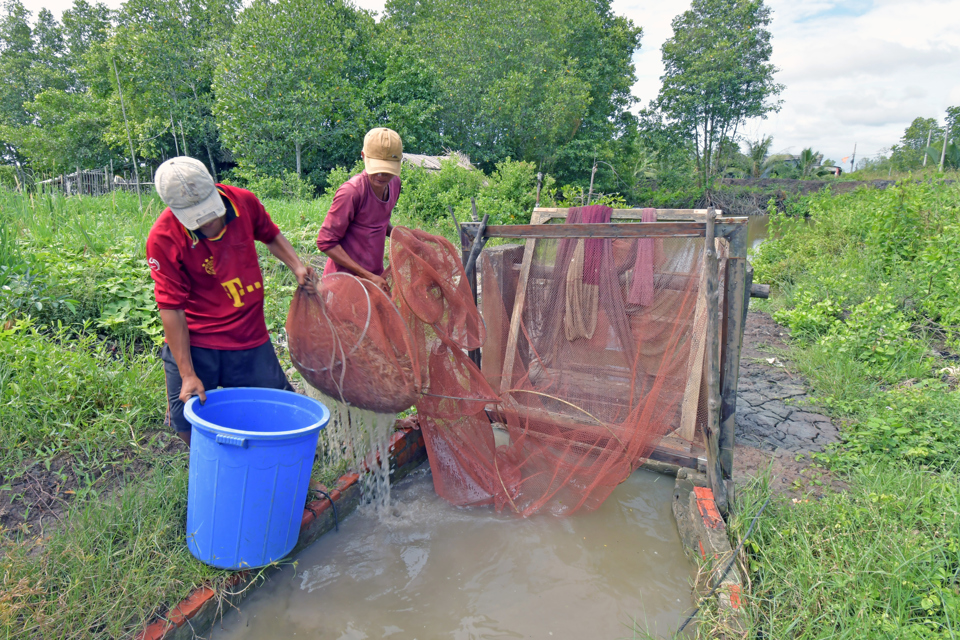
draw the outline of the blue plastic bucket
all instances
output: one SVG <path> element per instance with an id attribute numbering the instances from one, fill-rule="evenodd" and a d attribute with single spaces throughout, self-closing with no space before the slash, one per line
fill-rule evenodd
<path id="1" fill-rule="evenodd" d="M 319 434 L 329 421 L 330 413 L 324 405 L 308 397 L 287 391 L 261 388 L 229 388 L 208 391 L 203 406 L 195 396 L 186 403 L 184 414 L 193 427 L 190 452 L 187 527 L 187 543 L 192 554 L 204 563 L 221 568 L 240 569 L 263 566 L 285 557 L 293 548 L 297 541 Z"/>

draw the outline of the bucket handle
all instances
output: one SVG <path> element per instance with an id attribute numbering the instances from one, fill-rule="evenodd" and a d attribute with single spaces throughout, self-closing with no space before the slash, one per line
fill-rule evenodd
<path id="1" fill-rule="evenodd" d="M 224 444 L 243 448 L 247 448 L 247 438 L 217 433 L 216 438 L 216 442 L 220 444 Z"/>

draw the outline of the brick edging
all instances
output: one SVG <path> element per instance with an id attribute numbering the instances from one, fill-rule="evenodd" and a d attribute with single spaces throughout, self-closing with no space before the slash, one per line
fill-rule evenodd
<path id="1" fill-rule="evenodd" d="M 208 586 L 200 586 L 163 616 L 149 624 L 137 634 L 136 640 L 177 640 L 195 637 L 204 633 L 210 628 L 223 611 L 222 602 L 216 591 Z M 391 438 L 389 447 L 391 480 L 396 481 L 409 473 L 426 459 L 426 451 L 421 433 L 418 429 L 405 428 L 397 430 Z M 330 500 L 323 498 L 306 503 L 302 518 L 299 539 L 291 554 L 298 552 L 311 544 L 336 525 Z M 341 477 L 329 495 L 337 506 L 338 516 L 341 520 L 359 505 L 360 500 L 359 473 L 348 473 Z M 260 572 L 252 570 L 237 571 L 224 585 L 230 592 L 221 594 L 223 599 L 235 605 L 257 587 L 252 582 Z"/>
<path id="2" fill-rule="evenodd" d="M 722 575 L 733 554 L 724 522 L 717 508 L 713 492 L 708 486 L 706 476 L 688 469 L 677 474 L 672 507 L 685 553 L 704 567 L 707 578 L 706 589 L 717 587 L 716 596 L 720 614 L 725 623 L 733 629 L 743 629 L 743 594 L 738 569 L 735 564 L 726 576 Z"/>

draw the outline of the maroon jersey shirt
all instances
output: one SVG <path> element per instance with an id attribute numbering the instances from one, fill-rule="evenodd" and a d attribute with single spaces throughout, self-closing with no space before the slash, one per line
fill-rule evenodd
<path id="1" fill-rule="evenodd" d="M 222 232 L 216 237 L 206 238 L 185 228 L 168 207 L 163 211 L 151 229 L 146 244 L 147 259 L 155 285 L 155 298 L 160 309 L 184 310 L 192 346 L 224 350 L 242 350 L 260 346 L 269 339 L 263 314 L 264 296 L 262 275 L 254 240 L 269 244 L 280 232 L 255 195 L 245 189 L 217 184 L 227 207 L 226 223 Z"/>

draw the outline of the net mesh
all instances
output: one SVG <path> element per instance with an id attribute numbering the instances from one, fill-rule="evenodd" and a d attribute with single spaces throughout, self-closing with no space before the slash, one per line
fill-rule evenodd
<path id="1" fill-rule="evenodd" d="M 475 304 L 456 249 L 448 240 L 421 231 L 395 227 L 390 244 L 392 303 L 369 283 L 337 273 L 324 278 L 316 293 L 299 290 L 288 320 L 291 356 L 308 381 L 334 397 L 368 409 L 404 408 L 415 402 L 438 494 L 455 505 L 491 505 L 527 516 L 542 509 L 558 515 L 596 508 L 684 418 L 691 424 L 701 420 L 702 333 L 706 323 L 700 294 L 703 238 L 536 240 L 525 264 L 522 251 L 483 252 L 480 263 L 480 311 Z M 609 222 L 611 210 L 604 206 L 569 210 L 567 222 Z M 483 346 L 482 372 L 465 351 Z M 491 423 L 508 433 L 509 439 L 498 446 Z"/>

